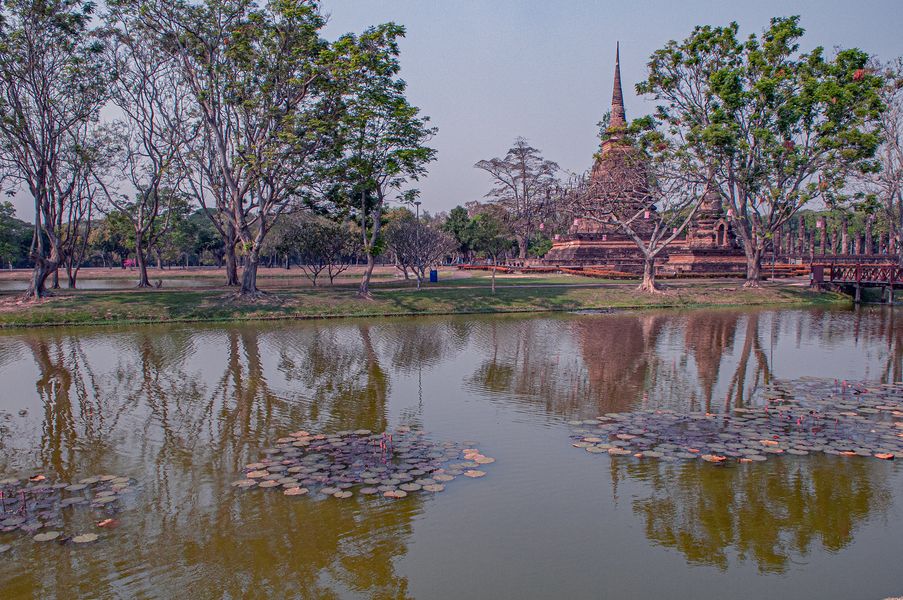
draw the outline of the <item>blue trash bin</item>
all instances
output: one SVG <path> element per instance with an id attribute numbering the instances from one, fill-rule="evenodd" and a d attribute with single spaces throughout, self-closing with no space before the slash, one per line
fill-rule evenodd
<path id="1" fill-rule="evenodd" d="M 435 268 L 430 270 L 429 279 L 430 283 L 437 283 L 438 281 L 438 272 Z"/>

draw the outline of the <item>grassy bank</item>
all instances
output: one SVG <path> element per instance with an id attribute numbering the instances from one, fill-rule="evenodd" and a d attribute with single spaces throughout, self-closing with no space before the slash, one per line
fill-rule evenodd
<path id="1" fill-rule="evenodd" d="M 559 277 L 531 278 L 527 281 L 501 281 L 495 294 L 490 293 L 486 278 L 473 278 L 417 291 L 409 287 L 375 288 L 372 299 L 358 298 L 353 287 L 281 289 L 253 303 L 237 300 L 232 292 L 226 289 L 123 291 L 81 291 L 65 292 L 36 304 L 18 304 L 16 296 L 8 295 L 0 302 L 0 327 L 11 327 L 178 322 L 207 322 L 403 315 L 559 311 L 639 308 L 776 305 L 830 305 L 847 303 L 848 299 L 837 294 L 813 292 L 804 287 L 780 282 L 766 284 L 759 290 L 742 289 L 733 281 L 699 281 L 670 283 L 663 295 L 638 294 L 633 283 L 587 283 L 586 279 L 572 279 L 565 285 Z"/>

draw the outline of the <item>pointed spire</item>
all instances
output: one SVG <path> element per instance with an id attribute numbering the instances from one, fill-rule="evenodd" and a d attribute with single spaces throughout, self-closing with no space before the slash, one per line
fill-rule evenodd
<path id="1" fill-rule="evenodd" d="M 626 119 L 620 73 L 619 56 L 619 42 L 616 42 L 616 55 L 612 102 L 609 129 L 611 131 L 626 128 Z"/>

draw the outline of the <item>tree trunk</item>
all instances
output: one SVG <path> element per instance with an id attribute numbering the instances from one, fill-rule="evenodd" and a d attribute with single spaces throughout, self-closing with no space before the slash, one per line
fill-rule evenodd
<path id="1" fill-rule="evenodd" d="M 257 297 L 260 293 L 256 284 L 258 264 L 259 264 L 259 250 L 253 247 L 248 254 L 246 262 L 242 273 L 241 286 L 238 295 L 246 297 Z"/>
<path id="2" fill-rule="evenodd" d="M 225 249 L 224 261 L 227 281 L 226 284 L 227 287 L 234 287 L 239 285 L 237 272 L 237 264 L 234 241 L 226 240 Z"/>
<path id="3" fill-rule="evenodd" d="M 526 260 L 527 256 L 528 243 L 526 237 L 521 236 L 517 236 L 517 240 L 519 251 L 519 260 Z"/>
<path id="4" fill-rule="evenodd" d="M 77 282 L 78 268 L 73 269 L 71 262 L 66 266 L 68 284 L 70 289 L 76 289 Z"/>
<path id="5" fill-rule="evenodd" d="M 24 299 L 29 300 L 33 300 L 45 297 L 48 295 L 46 287 L 46 279 L 57 267 L 57 262 L 52 260 L 41 257 L 35 257 L 35 264 L 29 286 L 24 295 Z"/>
<path id="6" fill-rule="evenodd" d="M 162 261 L 162 256 L 160 252 L 156 250 L 155 255 L 157 264 L 157 268 L 162 271 L 164 268 Z"/>
<path id="7" fill-rule="evenodd" d="M 491 293 L 495 295 L 496 287 L 495 283 L 496 279 L 496 265 L 497 261 L 495 257 L 493 257 L 492 273 L 491 278 Z"/>
<path id="8" fill-rule="evenodd" d="M 56 266 L 58 267 L 54 269 L 52 273 L 52 283 L 51 288 L 57 290 L 55 289 L 60 289 L 59 280 L 59 265 Z"/>
<path id="9" fill-rule="evenodd" d="M 644 267 L 642 280 L 638 290 L 647 293 L 658 293 L 659 289 L 656 282 L 655 275 L 655 257 L 644 257 Z"/>
<path id="10" fill-rule="evenodd" d="M 143 237 L 140 233 L 136 233 L 135 244 L 135 251 L 136 261 L 138 268 L 138 275 L 139 279 L 136 287 L 141 288 L 147 288 L 151 287 L 148 279 L 146 259 L 145 254 L 145 250 L 143 246 Z"/>
<path id="11" fill-rule="evenodd" d="M 369 286 L 370 281 L 375 265 L 375 258 L 369 250 L 367 253 L 367 264 L 359 288 L 359 296 L 370 297 Z"/>
<path id="12" fill-rule="evenodd" d="M 376 245 L 381 224 L 381 216 L 384 199 L 380 191 L 379 196 L 380 203 L 378 208 L 373 212 L 372 219 L 372 232 L 368 241 L 367 236 L 366 227 L 365 196 L 362 192 L 362 209 L 361 226 L 363 238 L 363 242 L 367 257 L 367 265 L 359 287 L 359 295 L 368 298 L 370 297 L 369 285 L 375 265 L 375 258 L 373 251 Z"/>
<path id="13" fill-rule="evenodd" d="M 755 288 L 760 287 L 761 277 L 761 267 L 762 249 L 757 247 L 746 253 L 746 260 L 747 264 L 746 273 L 746 280 L 743 287 Z"/>

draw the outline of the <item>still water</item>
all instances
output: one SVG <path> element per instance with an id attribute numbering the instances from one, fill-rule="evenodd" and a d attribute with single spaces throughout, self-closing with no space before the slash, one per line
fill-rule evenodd
<path id="1" fill-rule="evenodd" d="M 0 534 L 13 549 L 0 556 L 0 598 L 58 597 L 329 598 L 880 598 L 903 595 L 903 469 L 899 462 L 821 456 L 783 457 L 753 464 L 662 463 L 588 454 L 572 447 L 567 421 L 606 413 L 652 408 L 718 412 L 760 401 L 768 383 L 812 377 L 890 382 L 903 379 L 903 321 L 889 309 L 850 311 L 817 310 L 660 312 L 542 317 L 463 317 L 269 324 L 231 327 L 144 327 L 125 329 L 34 330 L 0 335 L 0 476 L 41 474 L 68 481 L 99 473 L 116 473 L 136 479 L 140 490 L 117 517 L 122 524 L 88 547 L 36 543 L 21 534 Z M 476 440 L 482 452 L 497 459 L 481 480 L 455 480 L 440 494 L 395 500 L 291 498 L 264 491 L 239 492 L 229 486 L 274 440 L 300 428 L 317 433 L 364 428 L 379 431 L 402 424 L 422 428 L 437 440 Z"/>
<path id="2" fill-rule="evenodd" d="M 94 279 L 86 278 L 78 278 L 77 285 L 78 290 L 130 290 L 136 288 L 137 278 L 112 277 L 107 279 L 99 278 Z M 211 279 L 206 280 L 198 278 L 178 277 L 163 279 L 152 277 L 151 282 L 153 286 L 159 281 L 165 289 L 178 288 L 195 288 L 214 287 L 221 282 Z M 0 280 L 0 292 L 9 292 L 24 291 L 28 289 L 29 281 L 25 280 L 10 280 Z M 69 289 L 69 282 L 65 277 L 61 277 L 59 283 L 62 289 Z"/>

